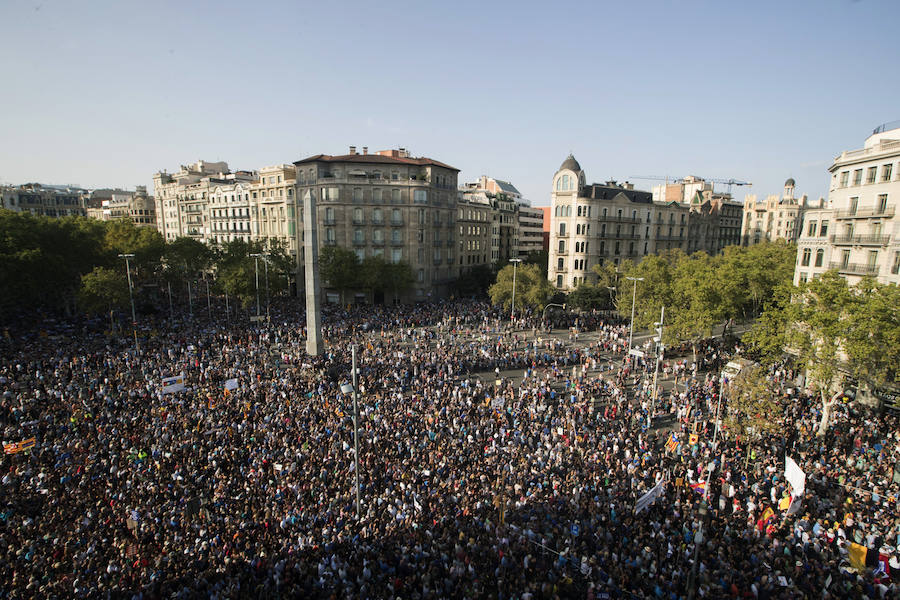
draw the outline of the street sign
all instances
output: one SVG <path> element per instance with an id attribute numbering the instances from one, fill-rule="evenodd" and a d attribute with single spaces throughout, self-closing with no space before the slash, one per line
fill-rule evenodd
<path id="1" fill-rule="evenodd" d="M 643 351 L 636 349 L 631 349 L 628 354 L 639 358 L 643 358 L 645 355 L 644 351 Z"/>

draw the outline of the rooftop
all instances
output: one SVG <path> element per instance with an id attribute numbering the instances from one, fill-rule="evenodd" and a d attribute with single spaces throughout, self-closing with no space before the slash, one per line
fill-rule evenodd
<path id="1" fill-rule="evenodd" d="M 294 165 L 307 164 L 317 162 L 341 162 L 361 164 L 373 164 L 419 166 L 436 166 L 459 172 L 459 169 L 433 159 L 424 157 L 411 157 L 387 156 L 380 154 L 358 154 L 332 155 L 318 154 L 293 162 Z"/>

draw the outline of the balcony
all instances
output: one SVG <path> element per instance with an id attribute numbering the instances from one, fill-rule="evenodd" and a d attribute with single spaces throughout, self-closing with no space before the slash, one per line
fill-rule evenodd
<path id="1" fill-rule="evenodd" d="M 871 234 L 869 235 L 832 235 L 830 240 L 833 244 L 842 245 L 866 245 L 885 246 L 890 242 L 890 235 L 877 235 Z"/>
<path id="2" fill-rule="evenodd" d="M 604 222 L 623 223 L 636 224 L 641 222 L 639 217 L 628 217 L 622 216 L 622 217 L 607 215 L 602 215 L 598 217 L 598 220 Z"/>
<path id="3" fill-rule="evenodd" d="M 893 217 L 895 213 L 895 206 L 888 206 L 883 209 L 875 208 L 851 210 L 834 210 L 835 219 L 873 218 L 888 217 Z"/>
<path id="4" fill-rule="evenodd" d="M 434 258 L 433 260 L 433 264 L 436 266 L 440 265 L 442 263 L 442 259 L 440 258 Z"/>
<path id="5" fill-rule="evenodd" d="M 392 239 L 391 242 L 391 246 L 397 247 L 401 247 L 404 245 L 404 241 L 401 239 Z"/>
<path id="6" fill-rule="evenodd" d="M 399 226 L 403 226 L 403 220 L 401 219 L 396 219 L 392 218 L 391 221 L 391 225 L 396 227 Z"/>
<path id="7" fill-rule="evenodd" d="M 635 233 L 633 234 L 631 233 L 620 232 L 606 237 L 612 237 L 616 239 L 633 239 L 635 240 L 640 239 L 640 233 Z"/>
<path id="8" fill-rule="evenodd" d="M 366 224 L 366 222 L 364 218 L 354 218 L 352 221 L 353 225 L 361 226 Z"/>
<path id="9" fill-rule="evenodd" d="M 323 242 L 325 246 L 336 246 L 336 240 L 332 239 L 327 239 Z"/>
<path id="10" fill-rule="evenodd" d="M 356 239 L 356 237 L 353 241 L 353 245 L 356 246 L 364 246 L 366 242 L 365 241 L 364 239 Z"/>
<path id="11" fill-rule="evenodd" d="M 841 273 L 860 275 L 876 275 L 879 269 L 878 264 L 874 265 L 854 263 L 845 264 L 841 263 L 831 262 L 829 265 L 829 270 L 837 270 Z"/>
<path id="12" fill-rule="evenodd" d="M 384 220 L 379 218 L 376 218 L 372 220 L 372 225 L 377 226 L 383 226 L 384 224 Z"/>
<path id="13" fill-rule="evenodd" d="M 379 247 L 383 247 L 385 243 L 383 239 L 378 239 L 380 240 L 373 240 L 372 242 L 372 246 Z"/>
<path id="14" fill-rule="evenodd" d="M 336 223 L 336 219 L 332 217 L 333 218 L 327 218 L 327 216 L 324 220 L 324 225 L 327 226 L 334 226 Z"/>

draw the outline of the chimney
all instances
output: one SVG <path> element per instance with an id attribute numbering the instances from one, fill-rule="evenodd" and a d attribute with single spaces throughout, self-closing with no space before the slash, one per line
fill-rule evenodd
<path id="1" fill-rule="evenodd" d="M 363 149 L 363 155 L 367 155 L 368 153 L 368 148 L 369 147 L 365 146 L 361 149 Z"/>
<path id="2" fill-rule="evenodd" d="M 356 154 L 356 146 L 352 145 L 350 146 L 349 147 L 349 154 L 354 155 Z"/>

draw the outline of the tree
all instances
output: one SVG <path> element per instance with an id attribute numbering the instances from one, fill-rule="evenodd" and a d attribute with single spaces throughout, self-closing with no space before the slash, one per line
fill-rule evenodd
<path id="1" fill-rule="evenodd" d="M 104 245 L 111 260 L 118 260 L 116 255 L 128 253 L 136 255 L 132 264 L 132 278 L 142 277 L 156 271 L 160 265 L 167 246 L 162 236 L 155 228 L 143 227 L 137 227 L 130 219 L 117 219 L 106 223 L 106 230 L 104 238 Z"/>
<path id="2" fill-rule="evenodd" d="M 787 337 L 789 329 L 793 326 L 795 315 L 791 305 L 791 297 L 796 288 L 790 283 L 785 283 L 776 287 L 764 310 L 748 332 L 742 336 L 742 340 L 747 346 L 749 354 L 765 365 L 769 365 L 783 358 L 788 341 Z"/>
<path id="3" fill-rule="evenodd" d="M 541 310 L 553 295 L 555 290 L 547 279 L 542 276 L 540 269 L 537 265 L 525 264 L 517 267 L 513 265 L 507 265 L 498 272 L 496 281 L 489 289 L 489 294 L 493 304 L 500 304 L 507 308 L 512 308 L 513 280 L 515 270 L 515 298 L 516 306 L 520 308 L 526 306 L 530 307 L 536 310 Z"/>
<path id="4" fill-rule="evenodd" d="M 345 293 L 359 286 L 359 259 L 353 251 L 337 246 L 326 246 L 319 252 L 319 265 L 321 277 L 328 287 L 338 290 L 341 296 L 341 305 L 345 304 Z"/>
<path id="5" fill-rule="evenodd" d="M 852 372 L 859 382 L 871 389 L 900 381 L 900 289 L 895 285 L 883 285 L 870 278 L 865 278 L 856 285 L 852 292 L 851 305 L 847 313 L 844 323 L 846 327 L 845 339 L 842 345 Z"/>
<path id="6" fill-rule="evenodd" d="M 582 310 L 589 310 L 599 308 L 610 308 L 612 305 L 612 300 L 611 291 L 606 288 L 586 283 L 582 283 L 567 295 L 566 302 L 569 305 Z"/>
<path id="7" fill-rule="evenodd" d="M 712 326 L 723 319 L 724 309 L 716 280 L 711 275 L 714 269 L 714 260 L 704 252 L 697 252 L 689 257 L 681 256 L 675 266 L 671 292 L 674 301 L 667 308 L 667 325 L 665 333 L 670 342 L 685 340 L 691 343 L 695 363 L 698 342 L 712 335 Z"/>
<path id="8" fill-rule="evenodd" d="M 749 460 L 751 440 L 757 439 L 763 434 L 777 430 L 779 425 L 775 418 L 781 409 L 766 380 L 764 368 L 758 366 L 746 366 L 727 387 L 727 415 L 724 421 L 728 431 L 744 440 L 747 460 Z"/>
<path id="9" fill-rule="evenodd" d="M 217 280 L 225 293 L 234 298 L 238 299 L 244 308 L 249 307 L 256 299 L 255 273 L 254 264 L 250 254 L 258 252 L 261 248 L 259 244 L 252 244 L 241 239 L 235 239 L 221 245 L 216 251 L 214 260 Z"/>
<path id="10" fill-rule="evenodd" d="M 620 310 L 619 299 L 622 297 L 618 288 L 620 273 L 617 266 L 611 261 L 605 261 L 594 266 L 593 270 L 598 279 L 597 286 L 600 289 L 604 289 L 609 292 L 610 304 L 615 310 Z"/>
<path id="11" fill-rule="evenodd" d="M 89 312 L 96 313 L 109 311 L 111 321 L 113 309 L 125 309 L 129 303 L 129 292 L 126 274 L 120 271 L 104 267 L 95 267 L 91 272 L 81 276 L 81 287 L 79 291 L 79 300 L 81 307 Z"/>
<path id="12" fill-rule="evenodd" d="M 386 274 L 387 288 L 392 290 L 395 302 L 399 299 L 399 293 L 406 291 L 413 285 L 414 279 L 412 268 L 408 263 L 401 261 L 400 262 L 387 264 L 385 272 Z"/>
<path id="13" fill-rule="evenodd" d="M 457 278 L 453 285 L 456 294 L 461 297 L 484 297 L 488 295 L 488 290 L 496 278 L 495 274 L 489 266 L 485 265 L 478 265 L 468 269 Z"/>
<path id="14" fill-rule="evenodd" d="M 547 278 L 548 270 L 549 254 L 548 250 L 543 249 L 529 252 L 523 261 L 523 264 L 534 264 L 539 266 L 544 277 Z"/>

